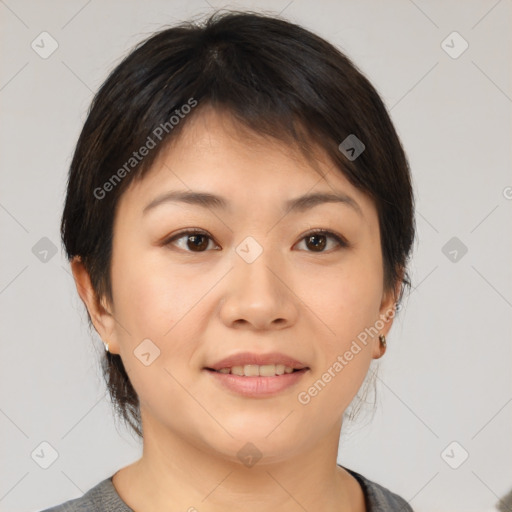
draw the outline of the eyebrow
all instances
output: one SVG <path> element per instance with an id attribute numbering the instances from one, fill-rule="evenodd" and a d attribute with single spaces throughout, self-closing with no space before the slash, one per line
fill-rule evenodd
<path id="1" fill-rule="evenodd" d="M 169 191 L 157 197 L 144 207 L 143 214 L 144 214 L 162 204 L 167 203 L 184 203 L 203 207 L 209 209 L 226 210 L 230 210 L 230 204 L 225 198 L 210 193 L 193 191 Z M 363 216 L 362 210 L 358 203 L 350 196 L 344 193 L 337 192 L 337 193 L 320 192 L 308 194 L 286 201 L 283 206 L 284 210 L 290 212 L 303 212 L 321 204 L 328 203 L 339 203 L 344 204 L 352 208 L 361 216 Z"/>

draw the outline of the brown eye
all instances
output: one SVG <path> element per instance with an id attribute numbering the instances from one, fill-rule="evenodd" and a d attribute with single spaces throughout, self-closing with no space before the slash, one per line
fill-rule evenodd
<path id="1" fill-rule="evenodd" d="M 306 238 L 306 246 L 309 248 L 314 248 L 312 249 L 316 251 L 318 250 L 320 251 L 324 249 L 327 243 L 326 240 L 326 236 L 324 235 L 314 234 L 307 237 Z"/>
<path id="2" fill-rule="evenodd" d="M 196 250 L 201 251 L 207 248 L 208 246 L 208 241 L 206 236 L 202 234 L 194 234 L 193 235 L 189 235 L 187 236 L 188 240 L 187 242 L 189 248 L 193 248 L 194 252 Z"/>
<path id="3" fill-rule="evenodd" d="M 214 241 L 208 233 L 201 230 L 190 230 L 183 231 L 175 235 L 162 244 L 165 246 L 172 244 L 187 252 L 194 252 L 198 253 L 208 251 L 209 243 Z M 338 248 L 343 247 L 348 247 L 348 243 L 340 236 L 326 230 L 317 230 L 307 234 L 300 240 L 305 242 L 308 252 L 314 252 L 318 253 L 329 252 L 324 249 L 329 245 L 328 240 L 334 241 Z M 217 251 L 220 248 L 215 245 Z"/>
<path id="4" fill-rule="evenodd" d="M 328 245 L 328 239 L 334 240 L 339 247 L 346 247 L 348 244 L 339 236 L 333 233 L 326 230 L 317 230 L 306 235 L 301 241 L 305 241 L 306 246 L 310 252 L 319 252 L 317 253 L 328 252 L 323 250 Z"/>
<path id="5" fill-rule="evenodd" d="M 182 232 L 174 236 L 170 239 L 166 241 L 163 245 L 169 245 L 178 241 L 185 240 L 179 244 L 176 243 L 177 246 L 187 252 L 205 252 L 208 248 L 210 241 L 214 240 L 205 232 L 197 230 L 191 230 Z"/>

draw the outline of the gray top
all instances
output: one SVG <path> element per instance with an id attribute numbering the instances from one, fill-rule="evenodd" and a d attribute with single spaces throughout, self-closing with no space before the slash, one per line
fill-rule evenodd
<path id="1" fill-rule="evenodd" d="M 67 501 L 57 506 L 39 512 L 134 512 L 122 500 L 112 483 L 111 477 L 105 479 L 92 488 L 79 498 Z M 362 488 L 365 498 L 367 512 L 413 512 L 413 510 L 407 502 L 401 497 L 380 485 L 367 479 L 359 473 L 340 465 L 342 467 L 358 480 Z"/>

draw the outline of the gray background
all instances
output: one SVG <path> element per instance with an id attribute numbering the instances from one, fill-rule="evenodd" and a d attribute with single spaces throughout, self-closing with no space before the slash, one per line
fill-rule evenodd
<path id="1" fill-rule="evenodd" d="M 186 5 L 173 1 L 32 1 L 0 0 L 1 65 L 0 70 L 1 145 L 0 150 L 1 175 L 0 218 L 3 247 L 0 253 L 1 366 L 0 426 L 1 430 L 0 509 L 15 512 L 38 510 L 78 496 L 140 455 L 140 447 L 128 432 L 115 426 L 98 362 L 104 348 L 97 334 L 89 335 L 85 313 L 60 246 L 59 224 L 69 162 L 92 96 L 112 68 L 138 41 L 163 26 L 222 7 L 271 10 L 312 29 L 345 51 L 376 86 L 387 106 L 410 159 L 416 193 L 418 238 L 411 267 L 414 288 L 390 332 L 388 352 L 381 362 L 378 383 L 378 411 L 370 424 L 364 416 L 343 435 L 338 461 L 408 498 L 415 511 L 490 511 L 512 487 L 512 388 L 510 366 L 512 359 L 512 262 L 511 87 L 511 1 L 322 1 L 234 2 L 194 1 Z M 56 51 L 44 60 L 30 45 L 45 30 L 59 43 Z M 450 49 L 441 43 L 455 30 L 470 46 L 459 56 L 463 41 L 448 37 Z M 46 236 L 56 248 L 56 254 L 43 252 Z M 51 465 L 51 449 L 41 442 L 48 442 L 59 455 Z"/>

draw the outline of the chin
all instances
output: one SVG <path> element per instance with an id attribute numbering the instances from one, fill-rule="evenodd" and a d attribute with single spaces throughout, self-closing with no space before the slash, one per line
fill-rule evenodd
<path id="1" fill-rule="evenodd" d="M 268 415 L 264 418 L 249 414 L 240 415 L 232 421 L 225 420 L 222 424 L 229 434 L 222 429 L 222 433 L 217 429 L 213 435 L 211 430 L 202 434 L 202 442 L 206 444 L 209 449 L 222 455 L 222 457 L 232 462 L 240 462 L 246 465 L 246 460 L 251 461 L 257 460 L 259 464 L 280 462 L 289 458 L 305 449 L 305 445 L 309 444 L 312 440 L 307 438 L 306 429 L 299 428 L 296 423 L 297 417 L 292 421 L 293 413 L 286 419 L 286 413 L 278 416 Z"/>

